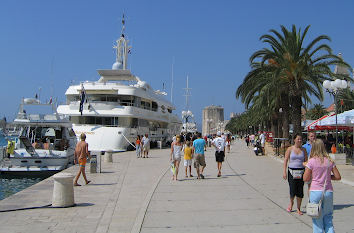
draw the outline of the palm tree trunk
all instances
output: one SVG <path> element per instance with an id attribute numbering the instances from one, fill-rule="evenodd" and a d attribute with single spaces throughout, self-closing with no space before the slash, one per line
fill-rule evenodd
<path id="1" fill-rule="evenodd" d="M 270 131 L 272 132 L 273 136 L 273 138 L 278 138 L 279 136 L 279 114 L 277 113 L 273 113 L 272 118 L 271 117 L 269 124 L 270 122 Z"/>
<path id="2" fill-rule="evenodd" d="M 281 104 L 282 114 L 281 112 L 282 123 L 281 128 L 282 126 L 282 137 L 288 139 L 289 137 L 289 98 L 287 94 L 282 94 L 281 99 Z"/>
<path id="3" fill-rule="evenodd" d="M 272 133 L 273 137 L 277 137 L 276 131 L 277 127 L 276 120 L 272 119 L 270 122 L 271 126 L 270 124 L 270 130 Z"/>
<path id="4" fill-rule="evenodd" d="M 302 104 L 302 100 L 301 96 L 295 96 L 293 97 L 292 98 L 292 123 L 294 127 L 294 135 L 296 134 L 300 134 L 301 136 L 302 130 L 301 124 L 302 116 L 301 110 Z"/>
<path id="5" fill-rule="evenodd" d="M 282 115 L 283 122 L 282 123 L 282 128 L 283 136 L 282 134 L 283 138 L 284 138 L 288 139 L 289 137 L 289 108 L 287 107 L 286 111 L 284 108 Z"/>

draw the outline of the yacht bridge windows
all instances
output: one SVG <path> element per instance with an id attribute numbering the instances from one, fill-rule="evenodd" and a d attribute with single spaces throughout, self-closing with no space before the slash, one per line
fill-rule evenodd
<path id="1" fill-rule="evenodd" d="M 157 112 L 159 107 L 157 102 L 147 99 L 136 96 L 128 95 L 105 94 L 104 94 L 88 94 L 86 95 L 87 103 L 106 103 L 104 102 L 115 103 L 121 106 L 132 106 L 152 111 Z M 78 95 L 67 95 L 67 104 L 70 104 L 72 102 L 76 102 L 80 101 L 80 96 Z M 168 112 L 172 113 L 172 110 L 168 108 Z"/>
<path id="2" fill-rule="evenodd" d="M 70 121 L 74 124 L 78 124 L 99 125 L 111 127 L 122 127 L 131 128 L 146 127 L 150 129 L 151 130 L 156 130 L 159 128 L 167 128 L 169 124 L 165 122 L 155 121 L 143 119 L 127 117 L 112 117 L 92 116 L 70 116 Z"/>

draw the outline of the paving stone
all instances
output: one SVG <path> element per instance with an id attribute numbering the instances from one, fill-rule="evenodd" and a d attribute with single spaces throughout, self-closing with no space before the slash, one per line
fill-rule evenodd
<path id="1" fill-rule="evenodd" d="M 139 232 L 140 226 L 143 233 L 198 232 L 208 233 L 251 232 L 270 232 L 274 233 L 293 232 L 311 232 L 312 223 L 310 218 L 305 215 L 300 217 L 295 213 L 287 213 L 285 209 L 289 202 L 289 196 L 288 183 L 282 179 L 282 164 L 271 157 L 265 156 L 255 156 L 252 150 L 247 148 L 242 141 L 236 141 L 233 146 L 232 153 L 227 154 L 226 160 L 223 164 L 223 175 L 220 179 L 216 177 L 217 172 L 214 151 L 209 148 L 206 154 L 207 166 L 204 171 L 206 179 L 184 178 L 184 167 L 180 166 L 179 181 L 171 181 L 171 174 L 169 170 L 169 150 L 151 150 L 151 159 L 137 159 L 134 152 L 117 153 L 113 155 L 113 164 L 103 164 L 103 174 L 88 174 L 88 178 L 93 182 L 89 185 L 74 188 L 76 207 L 69 208 L 44 208 L 12 212 L 0 213 L 0 232 L 103 232 Z M 354 224 L 353 220 L 354 212 L 354 187 L 338 182 L 334 182 L 335 196 L 334 224 L 337 232 L 354 232 Z M 52 177 L 47 179 L 0 202 L 0 209 L 29 207 L 44 205 L 51 202 L 53 183 Z M 65 172 L 76 174 L 78 166 L 68 168 Z M 308 197 L 305 197 L 302 205 L 304 208 Z M 346 174 L 354 173 L 346 168 Z M 79 182 L 83 182 L 82 177 Z"/>

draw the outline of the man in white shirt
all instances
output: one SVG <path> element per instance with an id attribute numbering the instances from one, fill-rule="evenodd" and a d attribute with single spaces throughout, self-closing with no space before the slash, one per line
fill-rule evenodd
<path id="1" fill-rule="evenodd" d="M 265 144 L 265 136 L 263 131 L 261 131 L 261 133 L 259 137 L 262 149 L 262 155 L 266 154 L 265 153 L 265 148 L 264 150 Z"/>
<path id="2" fill-rule="evenodd" d="M 148 138 L 148 134 L 144 134 L 146 135 L 144 136 L 142 141 L 143 145 L 143 148 L 144 154 L 143 158 L 148 158 L 148 156 L 150 148 L 150 139 Z"/>
<path id="3" fill-rule="evenodd" d="M 218 173 L 217 177 L 220 177 L 221 175 L 222 162 L 224 161 L 225 153 L 224 154 L 225 145 L 225 141 L 221 136 L 221 132 L 219 131 L 217 132 L 217 136 L 212 142 L 212 144 L 215 148 L 216 149 L 215 154 L 216 161 L 217 163 Z"/>

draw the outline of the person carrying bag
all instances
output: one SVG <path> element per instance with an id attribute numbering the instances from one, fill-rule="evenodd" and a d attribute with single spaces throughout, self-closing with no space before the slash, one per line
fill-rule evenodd
<path id="1" fill-rule="evenodd" d="M 288 180 L 289 186 L 290 202 L 287 209 L 286 209 L 288 213 L 292 212 L 295 196 L 297 201 L 297 208 L 296 212 L 300 215 L 302 215 L 301 207 L 302 199 L 304 195 L 303 189 L 304 183 L 303 179 L 302 179 L 304 171 L 304 167 L 303 163 L 307 161 L 307 155 L 306 151 L 302 146 L 302 136 L 299 134 L 294 134 L 294 145 L 288 148 L 285 153 L 285 157 L 283 167 L 283 179 Z"/>
<path id="2" fill-rule="evenodd" d="M 321 139 L 316 139 L 312 144 L 312 150 L 311 148 L 310 158 L 306 164 L 305 172 L 303 176 L 303 181 L 311 181 L 309 200 L 307 207 L 307 215 L 312 216 L 313 228 L 313 233 L 320 233 L 324 232 L 329 233 L 334 233 L 333 218 L 333 188 L 331 180 L 340 180 L 341 178 L 339 171 L 329 156 Z"/>
<path id="3" fill-rule="evenodd" d="M 322 202 L 324 195 L 326 187 L 327 180 L 328 176 L 326 171 L 325 177 L 326 175 L 325 184 L 324 182 L 324 187 L 323 189 L 321 198 L 318 203 L 311 203 L 309 197 L 309 202 L 307 203 L 306 210 L 306 214 L 311 217 L 314 218 L 319 218 L 321 213 L 322 206 Z M 330 164 L 329 160 L 326 161 L 328 161 L 327 170 Z"/>

